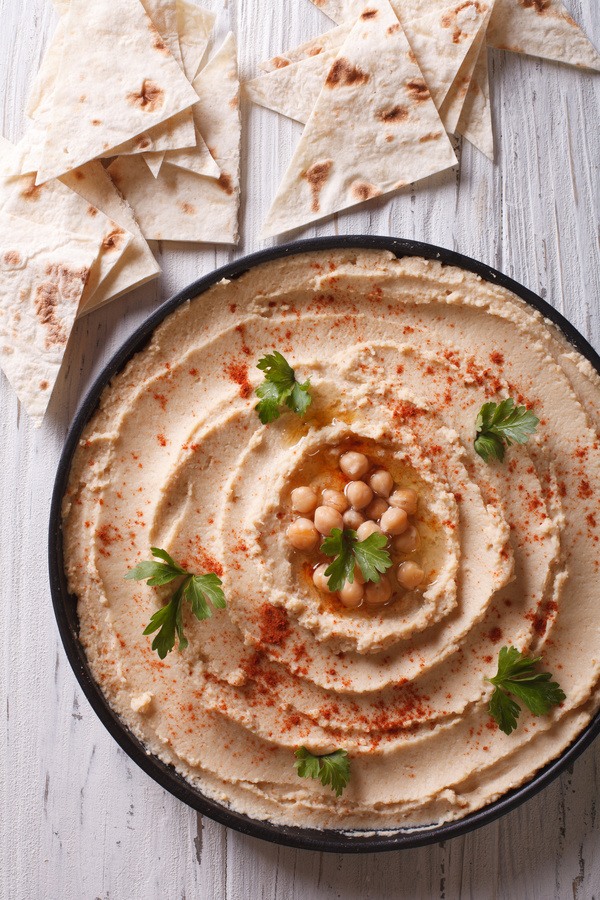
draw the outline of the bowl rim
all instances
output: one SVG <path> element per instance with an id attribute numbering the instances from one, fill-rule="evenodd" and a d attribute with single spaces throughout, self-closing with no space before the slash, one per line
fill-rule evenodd
<path id="1" fill-rule="evenodd" d="M 222 279 L 236 279 L 251 269 L 273 260 L 310 252 L 346 249 L 390 251 L 397 257 L 418 256 L 474 272 L 484 280 L 508 289 L 551 321 L 600 374 L 600 356 L 574 326 L 547 302 L 522 285 L 488 265 L 457 252 L 419 241 L 372 235 L 347 235 L 322 237 L 295 241 L 270 247 L 240 258 L 202 276 L 164 302 L 137 327 L 102 369 L 80 404 L 69 429 L 58 465 L 51 503 L 48 539 L 49 580 L 53 606 L 60 637 L 70 665 L 89 703 L 107 730 L 129 757 L 156 782 L 174 796 L 198 812 L 241 833 L 285 846 L 322 852 L 363 853 L 416 848 L 466 834 L 503 816 L 539 792 L 557 777 L 587 748 L 600 732 L 599 712 L 561 755 L 532 776 L 527 782 L 484 807 L 456 821 L 417 829 L 374 832 L 357 832 L 285 826 L 251 818 L 209 798 L 168 764 L 151 754 L 119 718 L 92 677 L 78 634 L 77 598 L 69 593 L 63 565 L 61 511 L 73 456 L 84 428 L 96 409 L 105 386 L 150 339 L 155 328 L 179 306 L 203 293 Z"/>

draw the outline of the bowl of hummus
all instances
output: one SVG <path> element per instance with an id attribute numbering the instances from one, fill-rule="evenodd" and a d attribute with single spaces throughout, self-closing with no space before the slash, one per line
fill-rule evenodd
<path id="1" fill-rule="evenodd" d="M 50 522 L 50 579 L 57 621 L 68 658 L 94 710 L 130 757 L 171 793 L 216 821 L 267 840 L 312 849 L 358 852 L 417 846 L 463 833 L 504 813 L 549 783 L 599 732 L 598 580 L 600 528 L 600 359 L 583 337 L 546 302 L 490 267 L 438 247 L 390 238 L 344 237 L 287 244 L 237 261 L 199 280 L 164 304 L 126 341 L 92 388 L 71 426 L 58 471 Z"/>

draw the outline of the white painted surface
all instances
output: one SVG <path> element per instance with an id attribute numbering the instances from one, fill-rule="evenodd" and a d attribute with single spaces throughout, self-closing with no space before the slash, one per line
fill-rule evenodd
<path id="1" fill-rule="evenodd" d="M 71 673 L 54 624 L 46 572 L 46 530 L 53 479 L 68 425 L 90 382 L 133 328 L 162 300 L 211 268 L 259 248 L 256 236 L 301 129 L 256 106 L 244 109 L 244 197 L 240 246 L 234 251 L 167 245 L 158 249 L 163 278 L 78 323 L 44 428 L 39 433 L 29 425 L 4 377 L 0 375 L 0 626 L 4 707 L 0 762 L 0 897 L 4 900 L 252 900 L 278 898 L 289 900 L 422 900 L 468 898 L 479 900 L 600 900 L 600 824 L 596 812 L 600 742 L 586 751 L 571 771 L 517 811 L 471 835 L 433 847 L 378 856 L 348 857 L 284 849 L 242 836 L 201 817 L 163 791 L 125 756 L 95 717 Z M 301 234 L 362 233 L 393 235 L 433 242 L 486 261 L 541 294 L 564 314 L 600 349 L 600 75 L 497 51 L 489 56 L 498 157 L 495 167 L 465 143 L 458 172 L 444 174 L 391 199 L 379 200 Z M 0 131 L 13 141 L 21 137 L 23 104 L 55 19 L 49 0 L 0 0 Z M 252 77 L 257 62 L 328 27 L 328 20 L 306 0 L 205 0 L 220 16 L 220 34 L 230 25 L 239 39 L 242 76 Z M 600 46 L 600 7 L 596 0 L 566 0 L 571 12 Z"/>

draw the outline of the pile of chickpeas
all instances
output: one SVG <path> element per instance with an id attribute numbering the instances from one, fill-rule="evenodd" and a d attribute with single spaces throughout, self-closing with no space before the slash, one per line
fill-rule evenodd
<path id="1" fill-rule="evenodd" d="M 309 553 L 319 548 L 322 538 L 330 536 L 333 529 L 353 529 L 361 542 L 376 531 L 387 537 L 387 547 L 392 554 L 411 554 L 420 548 L 420 534 L 409 518 L 417 513 L 418 495 L 413 489 L 396 487 L 390 473 L 385 468 L 373 467 L 368 457 L 361 452 L 349 451 L 340 455 L 339 464 L 342 473 L 349 479 L 344 491 L 325 489 L 319 494 L 309 486 L 297 487 L 291 494 L 292 509 L 298 516 L 287 528 L 287 538 L 294 549 Z M 384 605 L 392 599 L 393 589 L 391 581 L 387 574 L 380 576 L 380 582 L 366 582 L 357 564 L 353 583 L 347 582 L 335 595 L 346 608 L 357 608 L 364 603 L 374 606 Z M 425 572 L 417 562 L 410 560 L 399 563 L 394 573 L 400 587 L 410 591 L 417 588 L 424 582 Z M 331 594 L 325 572 L 332 560 L 314 567 L 312 578 L 315 586 L 323 594 Z"/>

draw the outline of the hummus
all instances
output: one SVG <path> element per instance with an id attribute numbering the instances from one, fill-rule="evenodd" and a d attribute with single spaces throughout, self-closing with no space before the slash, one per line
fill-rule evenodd
<path id="1" fill-rule="evenodd" d="M 107 389 L 74 457 L 63 513 L 65 559 L 70 588 L 79 599 L 80 637 L 95 677 L 115 711 L 152 753 L 172 764 L 206 795 L 254 818 L 301 826 L 370 830 L 425 825 L 463 817 L 519 785 L 564 750 L 599 708 L 599 558 L 600 518 L 599 376 L 553 325 L 511 293 L 467 271 L 418 258 L 397 259 L 387 252 L 347 250 L 305 254 L 264 264 L 232 282 L 224 281 L 172 313 Z M 390 470 L 396 483 L 417 490 L 426 584 L 383 609 L 347 609 L 320 594 L 306 575 L 303 557 L 287 540 L 291 491 L 333 470 L 348 447 Z M 151 557 L 150 547 L 162 547 L 189 571 L 220 575 L 228 606 L 200 623 L 183 604 L 188 648 L 160 660 L 143 632 L 153 613 L 170 598 L 173 586 L 153 587 L 123 579 L 128 569 Z M 505 736 L 487 712 L 500 649 L 505 644 L 539 657 L 566 693 L 566 700 L 544 717 L 533 717 L 523 705 L 517 731 Z M 528 444 L 508 448 L 505 461 L 485 463 L 474 453 L 475 420 L 483 403 L 508 397 L 531 407 L 541 422 Z M 287 410 L 268 426 L 259 421 L 254 390 L 264 379 L 255 363 L 276 348 L 286 357 L 302 381 L 310 377 L 313 402 L 303 420 Z M 352 776 L 341 798 L 315 780 L 297 777 L 294 753 L 302 745 L 317 755 L 345 748 Z"/>

